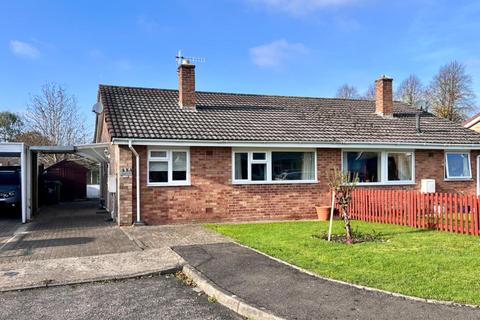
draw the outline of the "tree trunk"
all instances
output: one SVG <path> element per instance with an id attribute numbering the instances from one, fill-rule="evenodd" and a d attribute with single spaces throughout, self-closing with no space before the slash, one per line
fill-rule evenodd
<path id="1" fill-rule="evenodd" d="M 342 206 L 342 215 L 343 217 L 346 234 L 346 243 L 348 244 L 352 244 L 352 237 L 351 232 L 350 219 L 349 219 L 347 206 Z"/>

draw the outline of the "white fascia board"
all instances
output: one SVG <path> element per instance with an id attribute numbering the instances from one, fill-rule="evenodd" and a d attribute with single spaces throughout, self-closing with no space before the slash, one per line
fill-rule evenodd
<path id="1" fill-rule="evenodd" d="M 24 143 L 0 143 L 0 153 L 4 152 L 7 153 L 20 153 L 24 150 L 26 146 L 25 147 Z"/>
<path id="2" fill-rule="evenodd" d="M 464 125 L 463 126 L 467 128 L 470 128 L 475 125 L 480 121 L 480 117 L 477 117 L 475 118 Z"/>
<path id="3" fill-rule="evenodd" d="M 97 148 L 104 148 L 109 146 L 111 144 L 107 142 L 102 142 L 104 143 L 100 143 L 82 144 L 77 145 L 73 146 L 78 150 L 81 150 Z"/>
<path id="4" fill-rule="evenodd" d="M 267 142 L 245 141 L 218 141 L 196 140 L 173 140 L 151 139 L 131 139 L 116 138 L 112 139 L 112 144 L 123 145 L 127 145 L 131 140 L 133 145 L 162 146 L 191 146 L 214 147 L 237 147 L 260 148 L 338 148 L 385 149 L 421 149 L 432 150 L 436 149 L 441 150 L 480 150 L 480 140 L 478 144 L 451 144 L 407 143 L 389 143 L 385 142 L 381 143 L 321 143 L 299 142 Z"/>

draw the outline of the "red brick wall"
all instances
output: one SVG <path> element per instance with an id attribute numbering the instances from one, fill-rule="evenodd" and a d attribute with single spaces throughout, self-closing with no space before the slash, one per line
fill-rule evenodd
<path id="1" fill-rule="evenodd" d="M 340 167 L 341 158 L 340 149 L 317 149 L 317 166 L 318 184 L 289 184 L 231 185 L 231 148 L 205 147 L 190 147 L 191 186 L 147 187 L 147 148 L 143 146 L 134 146 L 141 158 L 141 207 L 142 219 L 149 224 L 179 223 L 186 222 L 266 220 L 296 219 L 315 218 L 315 205 L 329 205 L 329 193 L 327 185 L 328 172 L 335 166 Z M 420 189 L 420 179 L 431 178 L 437 180 L 437 192 L 459 192 L 474 193 L 476 186 L 476 151 L 471 154 L 473 179 L 469 181 L 444 181 L 443 151 L 418 150 L 415 155 L 416 163 L 416 185 L 406 186 L 392 186 L 388 188 L 405 189 Z M 119 223 L 128 225 L 133 221 L 135 212 L 135 177 L 127 178 L 120 178 L 120 212 Z M 134 173 L 135 161 L 127 147 L 120 147 L 120 167 L 131 167 Z"/>
<path id="2" fill-rule="evenodd" d="M 190 148 L 191 178 L 191 186 L 153 187 L 147 186 L 147 148 L 136 146 L 141 158 L 141 205 L 142 219 L 149 224 L 157 224 L 177 222 L 206 221 L 235 221 L 258 220 L 301 219 L 315 217 L 315 205 L 328 204 L 327 171 L 335 165 L 340 166 L 340 151 L 328 149 L 317 151 L 317 164 L 319 184 L 251 185 L 231 185 L 231 148 L 214 148 L 194 147 Z M 122 205 L 130 206 L 134 212 L 135 199 L 134 190 L 127 181 L 125 191 L 132 194 L 132 203 L 125 201 Z M 135 187 L 134 177 L 132 186 Z"/>
<path id="3" fill-rule="evenodd" d="M 472 151 L 470 155 L 471 161 L 471 165 L 472 179 L 468 181 L 445 181 L 444 176 L 445 169 L 444 160 L 444 150 L 418 150 L 415 152 L 416 166 L 416 175 L 417 189 L 420 190 L 421 179 L 436 179 L 436 192 L 442 192 L 459 193 L 472 194 L 476 194 L 476 159 L 479 154 L 479 151 Z"/>

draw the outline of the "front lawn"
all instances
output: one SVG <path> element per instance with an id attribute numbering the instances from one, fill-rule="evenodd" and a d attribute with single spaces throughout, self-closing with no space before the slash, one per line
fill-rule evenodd
<path id="1" fill-rule="evenodd" d="M 239 224 L 211 224 L 207 227 L 232 238 L 241 243 L 293 264 L 327 277 L 413 296 L 475 304 L 480 304 L 480 237 L 452 234 L 435 231 L 429 231 L 391 225 L 377 224 L 356 221 L 352 222 L 353 228 L 361 232 L 378 232 L 384 235 L 384 241 L 347 245 L 339 243 L 330 243 L 311 236 L 320 234 L 328 229 L 328 224 L 324 222 L 301 221 L 303 222 L 292 222 Z M 334 221 L 334 234 L 343 232 L 342 221 Z"/>

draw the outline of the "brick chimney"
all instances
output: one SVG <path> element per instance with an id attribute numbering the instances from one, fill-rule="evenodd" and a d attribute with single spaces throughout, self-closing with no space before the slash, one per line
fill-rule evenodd
<path id="1" fill-rule="evenodd" d="M 393 117 L 393 94 L 392 85 L 393 79 L 389 78 L 384 75 L 383 74 L 380 78 L 375 81 L 375 96 L 376 114 L 386 117 Z"/>
<path id="2" fill-rule="evenodd" d="M 181 63 L 178 67 L 179 89 L 179 107 L 186 109 L 195 110 L 196 101 L 195 94 L 195 65 L 190 64 L 190 63 L 187 59 L 183 59 Z"/>

